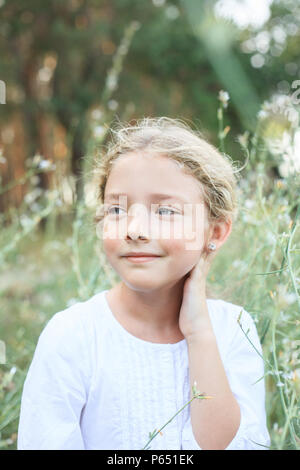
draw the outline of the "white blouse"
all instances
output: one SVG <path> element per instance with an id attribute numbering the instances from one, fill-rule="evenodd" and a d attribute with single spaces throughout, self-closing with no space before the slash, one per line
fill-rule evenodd
<path id="1" fill-rule="evenodd" d="M 116 320 L 105 297 L 108 290 L 103 290 L 86 301 L 77 303 L 55 314 L 45 326 L 39 338 L 23 387 L 18 434 L 18 450 L 69 449 L 142 450 L 149 439 L 149 433 L 159 429 L 185 404 L 191 399 L 189 376 L 187 343 L 185 339 L 173 344 L 152 343 L 132 335 Z M 239 429 L 226 450 L 243 450 L 266 449 L 270 444 L 270 437 L 266 425 L 264 371 L 264 363 L 236 322 L 242 309 L 240 321 L 245 332 L 249 329 L 248 337 L 261 355 L 262 351 L 255 324 L 249 313 L 239 306 L 222 300 L 207 299 L 209 313 L 221 358 L 233 393 L 240 406 L 241 418 Z M 151 450 L 202 450 L 192 433 L 189 404 L 149 444 Z M 199 383 L 196 388 L 203 392 Z"/>

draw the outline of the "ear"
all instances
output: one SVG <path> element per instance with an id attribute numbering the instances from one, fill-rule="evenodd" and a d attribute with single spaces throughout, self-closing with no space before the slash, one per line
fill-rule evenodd
<path id="1" fill-rule="evenodd" d="M 213 242 L 217 245 L 217 249 L 219 249 L 226 241 L 230 234 L 232 230 L 232 220 L 227 221 L 223 220 L 222 221 L 218 221 L 212 222 L 212 226 L 209 232 L 210 232 L 210 236 L 208 242 Z"/>

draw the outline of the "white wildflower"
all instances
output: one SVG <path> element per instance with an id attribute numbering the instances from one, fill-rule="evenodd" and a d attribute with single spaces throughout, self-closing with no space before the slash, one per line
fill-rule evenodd
<path id="1" fill-rule="evenodd" d="M 110 73 L 107 78 L 107 80 L 106 84 L 109 90 L 114 91 L 116 89 L 117 85 L 117 77 L 114 73 Z"/>
<path id="2" fill-rule="evenodd" d="M 292 380 L 294 376 L 294 374 L 292 370 L 291 372 L 285 373 L 282 374 L 282 377 L 287 380 Z"/>
<path id="3" fill-rule="evenodd" d="M 286 301 L 289 305 L 295 303 L 297 299 L 297 297 L 295 293 L 285 293 L 284 297 Z"/>
<path id="4" fill-rule="evenodd" d="M 108 108 L 113 111 L 117 109 L 118 107 L 118 102 L 115 100 L 109 100 L 108 103 Z"/>
<path id="5" fill-rule="evenodd" d="M 219 99 L 223 105 L 225 109 L 226 107 L 227 109 L 229 98 L 230 100 L 229 93 L 227 91 L 221 90 L 219 92 Z"/>
<path id="6" fill-rule="evenodd" d="M 262 109 L 257 113 L 257 118 L 260 120 L 266 119 L 269 115 L 269 114 L 266 110 Z"/>
<path id="7" fill-rule="evenodd" d="M 254 201 L 249 199 L 248 198 L 245 202 L 245 207 L 249 209 L 253 208 L 255 205 Z"/>
<path id="8" fill-rule="evenodd" d="M 33 175 L 30 179 L 31 184 L 36 185 L 38 184 L 40 180 L 39 176 L 35 175 Z"/>
<path id="9" fill-rule="evenodd" d="M 164 5 L 165 4 L 165 0 L 152 0 L 152 1 L 154 5 L 155 6 L 159 7 Z"/>
<path id="10" fill-rule="evenodd" d="M 292 138 L 291 134 L 286 131 L 283 132 L 281 138 L 273 139 L 266 139 L 266 143 L 270 151 L 273 155 L 281 157 L 281 161 L 279 165 L 279 173 L 282 178 L 286 178 L 291 175 L 296 173 L 300 173 L 300 130 L 294 133 L 294 138 Z"/>
<path id="11" fill-rule="evenodd" d="M 104 135 L 105 131 L 105 127 L 99 125 L 94 128 L 93 134 L 95 138 L 100 138 Z"/>
<path id="12" fill-rule="evenodd" d="M 246 148 L 248 144 L 249 134 L 249 132 L 247 131 L 245 131 L 244 134 L 239 134 L 237 137 L 238 142 L 239 142 L 242 147 Z"/>
<path id="13" fill-rule="evenodd" d="M 42 160 L 42 156 L 39 154 L 37 154 L 33 157 L 32 162 L 34 165 L 38 165 L 41 161 Z"/>
<path id="14" fill-rule="evenodd" d="M 91 114 L 92 119 L 96 120 L 100 120 L 101 119 L 103 115 L 103 111 L 102 110 L 98 108 L 99 109 L 94 109 Z"/>
<path id="15" fill-rule="evenodd" d="M 26 214 L 22 214 L 20 217 L 20 222 L 22 226 L 22 227 L 26 228 L 32 225 L 33 223 L 32 219 L 27 216 Z"/>
<path id="16" fill-rule="evenodd" d="M 37 187 L 30 192 L 25 195 L 24 200 L 27 204 L 31 204 L 32 203 L 41 195 L 43 191 L 41 188 Z"/>
<path id="17" fill-rule="evenodd" d="M 168 19 L 173 20 L 177 19 L 180 13 L 178 8 L 174 5 L 171 5 L 167 7 L 165 13 Z"/>
<path id="18" fill-rule="evenodd" d="M 43 160 L 40 161 L 39 165 L 38 165 L 40 169 L 48 169 L 52 166 L 51 165 L 52 162 L 48 160 L 43 159 Z"/>

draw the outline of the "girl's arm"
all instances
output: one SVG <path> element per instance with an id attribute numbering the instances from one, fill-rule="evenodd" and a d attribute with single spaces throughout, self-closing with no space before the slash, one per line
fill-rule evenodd
<path id="1" fill-rule="evenodd" d="M 264 366 L 261 347 L 254 322 L 248 312 L 244 311 L 244 321 L 249 328 L 251 341 L 257 349 L 255 350 L 242 331 L 236 321 L 229 330 L 224 326 L 224 331 L 219 331 L 226 343 L 226 337 L 232 329 L 236 334 L 230 344 L 224 365 L 220 356 L 216 339 L 209 315 L 206 298 L 206 278 L 210 265 L 211 256 L 204 254 L 191 272 L 184 285 L 182 303 L 179 318 L 179 326 L 187 341 L 189 358 L 190 389 L 196 381 L 198 391 L 214 397 L 209 400 L 193 400 L 190 406 L 191 418 L 191 427 L 188 422 L 183 431 L 183 447 L 191 445 L 199 449 L 247 449 L 262 448 L 269 445 L 269 437 L 266 425 L 264 402 L 265 396 L 264 383 L 262 379 L 255 385 L 252 384 L 264 375 Z M 225 319 L 225 323 L 235 317 L 235 312 L 230 309 L 233 304 L 228 304 L 228 315 Z M 233 310 L 240 312 L 239 306 L 234 306 Z M 262 443 L 262 447 L 254 443 Z"/>
<path id="2" fill-rule="evenodd" d="M 195 382 L 199 391 L 213 397 L 213 399 L 207 400 L 193 400 L 190 406 L 192 428 L 197 442 L 202 449 L 225 449 L 233 439 L 236 434 L 240 424 L 240 407 L 231 390 L 218 349 L 216 338 L 210 321 L 207 307 L 205 303 L 207 322 L 206 328 L 203 326 L 202 330 L 186 338 L 188 346 L 190 382 L 190 390 Z"/>
<path id="3" fill-rule="evenodd" d="M 18 450 L 58 450 L 85 449 L 80 427 L 80 418 L 82 410 L 86 402 L 88 378 L 87 374 L 88 366 L 86 358 L 86 352 L 87 346 L 82 337 L 83 329 L 75 308 L 70 308 L 65 311 L 59 312 L 52 317 L 40 335 L 36 349 L 24 383 L 18 432 Z"/>
<path id="4" fill-rule="evenodd" d="M 190 449 L 265 450 L 270 446 L 270 438 L 266 424 L 264 372 L 264 363 L 262 357 L 262 349 L 254 322 L 249 313 L 243 309 L 241 318 L 242 330 L 237 321 L 241 309 L 237 307 L 235 313 L 228 308 L 229 323 L 233 338 L 228 346 L 228 350 L 223 363 L 220 357 L 216 341 L 211 335 L 211 328 L 207 329 L 207 335 L 196 335 L 188 341 L 188 347 L 190 367 L 190 381 L 191 387 L 196 380 L 198 390 L 214 397 L 210 400 L 194 400 L 191 404 L 191 417 L 184 429 L 183 448 Z M 229 330 L 224 327 L 224 334 Z"/>

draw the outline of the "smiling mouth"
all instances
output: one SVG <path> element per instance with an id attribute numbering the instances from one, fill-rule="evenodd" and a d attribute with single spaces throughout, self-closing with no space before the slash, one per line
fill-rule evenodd
<path id="1" fill-rule="evenodd" d="M 124 258 L 131 262 L 138 263 L 142 263 L 146 262 L 153 261 L 156 259 L 160 258 L 160 256 L 125 256 Z"/>

